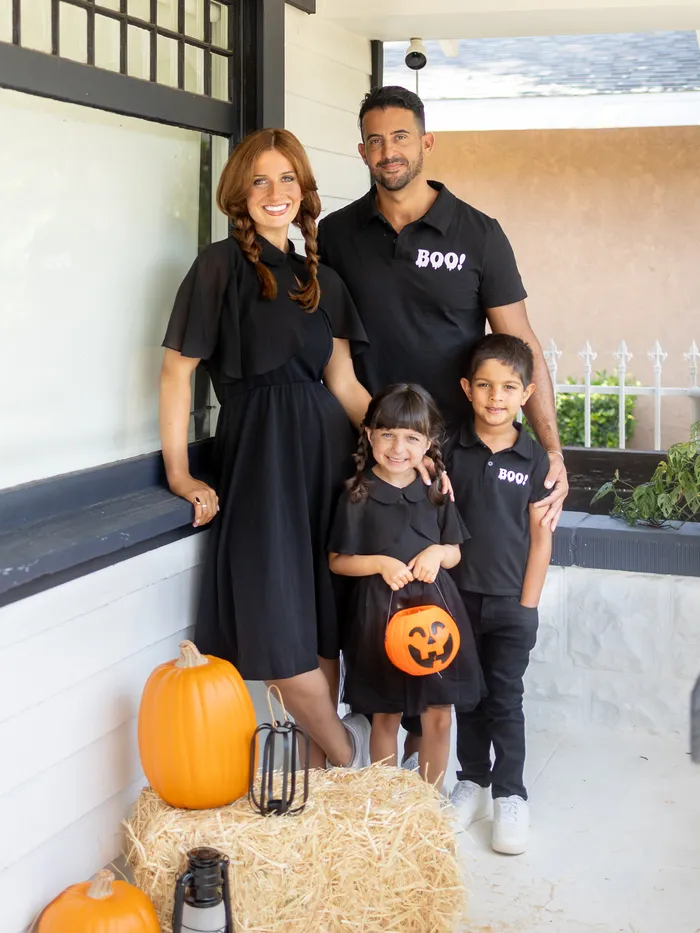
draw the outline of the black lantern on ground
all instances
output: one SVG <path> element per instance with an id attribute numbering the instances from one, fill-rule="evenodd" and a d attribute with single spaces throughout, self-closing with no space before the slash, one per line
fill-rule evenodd
<path id="1" fill-rule="evenodd" d="M 233 933 L 228 872 L 228 858 L 215 849 L 206 847 L 192 849 L 187 855 L 188 863 L 187 870 L 181 875 L 176 884 L 172 927 L 173 933 Z"/>
<path id="2" fill-rule="evenodd" d="M 274 814 L 278 815 L 299 813 L 303 810 L 308 798 L 310 739 L 304 730 L 289 720 L 279 689 L 274 686 L 268 689 L 268 704 L 271 722 L 260 725 L 255 732 L 251 744 L 250 782 L 248 795 L 251 806 L 263 815 Z M 297 744 L 303 744 L 303 799 L 298 801 L 298 770 L 300 753 Z M 275 718 L 272 710 L 271 699 L 272 690 L 276 691 L 282 710 L 284 720 L 281 724 Z M 261 768 L 258 776 L 256 772 L 256 750 L 259 737 L 260 741 Z M 275 769 L 275 754 L 281 755 L 281 768 Z"/>

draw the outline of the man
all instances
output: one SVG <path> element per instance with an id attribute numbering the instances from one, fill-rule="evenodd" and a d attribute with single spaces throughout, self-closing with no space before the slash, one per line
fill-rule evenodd
<path id="1" fill-rule="evenodd" d="M 371 344 L 354 358 L 357 376 L 372 394 L 391 382 L 412 381 L 423 385 L 436 398 L 450 429 L 458 426 L 465 401 L 460 385 L 464 362 L 474 344 L 484 333 L 487 320 L 492 331 L 520 337 L 533 349 L 536 391 L 525 407 L 527 418 L 548 455 L 551 466 L 544 485 L 552 492 L 540 502 L 543 526 L 556 527 L 569 486 L 558 434 L 553 391 L 542 349 L 527 319 L 524 288 L 511 247 L 499 223 L 449 193 L 442 183 L 427 180 L 423 165 L 434 149 L 434 136 L 425 129 L 424 107 L 418 96 L 402 87 L 382 87 L 367 93 L 358 116 L 363 139 L 358 148 L 375 184 L 365 196 L 325 218 L 319 226 L 320 258 L 340 274 L 352 294 Z M 413 753 L 418 743 L 409 737 L 406 754 Z M 407 724 L 412 732 L 420 732 L 414 724 Z"/>

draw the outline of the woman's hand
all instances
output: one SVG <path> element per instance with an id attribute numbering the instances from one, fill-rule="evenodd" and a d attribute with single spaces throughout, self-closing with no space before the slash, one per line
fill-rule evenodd
<path id="1" fill-rule="evenodd" d="M 434 480 L 436 471 L 435 464 L 431 457 L 425 456 L 422 462 L 417 469 L 425 485 L 430 486 Z M 448 497 L 454 502 L 454 494 L 452 484 L 445 470 L 442 475 L 441 488 L 441 492 Z"/>
<path id="2" fill-rule="evenodd" d="M 440 545 L 431 545 L 411 560 L 408 565 L 408 568 L 413 574 L 414 579 L 426 583 L 434 583 L 441 567 L 444 556 L 444 548 Z"/>
<path id="3" fill-rule="evenodd" d="M 397 591 L 414 580 L 414 575 L 406 564 L 399 560 L 391 557 L 383 556 L 379 558 L 378 570 L 385 582 L 393 591 Z"/>
<path id="4" fill-rule="evenodd" d="M 193 526 L 197 527 L 209 523 L 216 515 L 219 510 L 218 497 L 214 489 L 204 482 L 196 479 L 189 474 L 169 482 L 170 489 L 175 494 L 192 503 L 194 507 L 194 517 Z"/>

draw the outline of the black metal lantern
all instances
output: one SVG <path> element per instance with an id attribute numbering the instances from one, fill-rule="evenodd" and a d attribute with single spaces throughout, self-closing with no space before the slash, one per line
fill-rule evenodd
<path id="1" fill-rule="evenodd" d="M 231 911 L 228 871 L 228 858 L 215 849 L 208 847 L 199 847 L 187 853 L 188 863 L 187 870 L 181 875 L 176 884 L 172 926 L 173 933 L 233 933 L 234 928 Z"/>
<path id="2" fill-rule="evenodd" d="M 310 742 L 308 734 L 300 727 L 289 720 L 279 689 L 274 685 L 268 689 L 268 704 L 271 722 L 262 724 L 258 727 L 251 742 L 250 784 L 248 797 L 251 806 L 263 815 L 273 814 L 300 813 L 304 808 L 308 797 Z M 297 804 L 299 752 L 297 746 L 303 742 L 305 747 L 303 758 L 303 800 Z M 271 693 L 274 689 L 282 709 L 284 721 L 280 723 L 274 717 L 271 702 Z M 261 748 L 261 765 L 259 776 L 256 772 L 256 751 L 259 737 Z M 275 770 L 275 753 L 281 754 L 281 769 Z"/>

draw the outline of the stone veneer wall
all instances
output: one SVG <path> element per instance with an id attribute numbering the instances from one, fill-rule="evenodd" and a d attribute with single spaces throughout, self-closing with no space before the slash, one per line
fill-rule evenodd
<path id="1" fill-rule="evenodd" d="M 663 735 L 688 735 L 689 692 L 700 671 L 700 578 L 608 570 L 552 566 L 549 571 L 541 603 L 539 636 L 526 677 L 526 713 L 530 728 L 556 730 L 588 722 L 603 725 L 616 730 L 634 730 Z"/>

